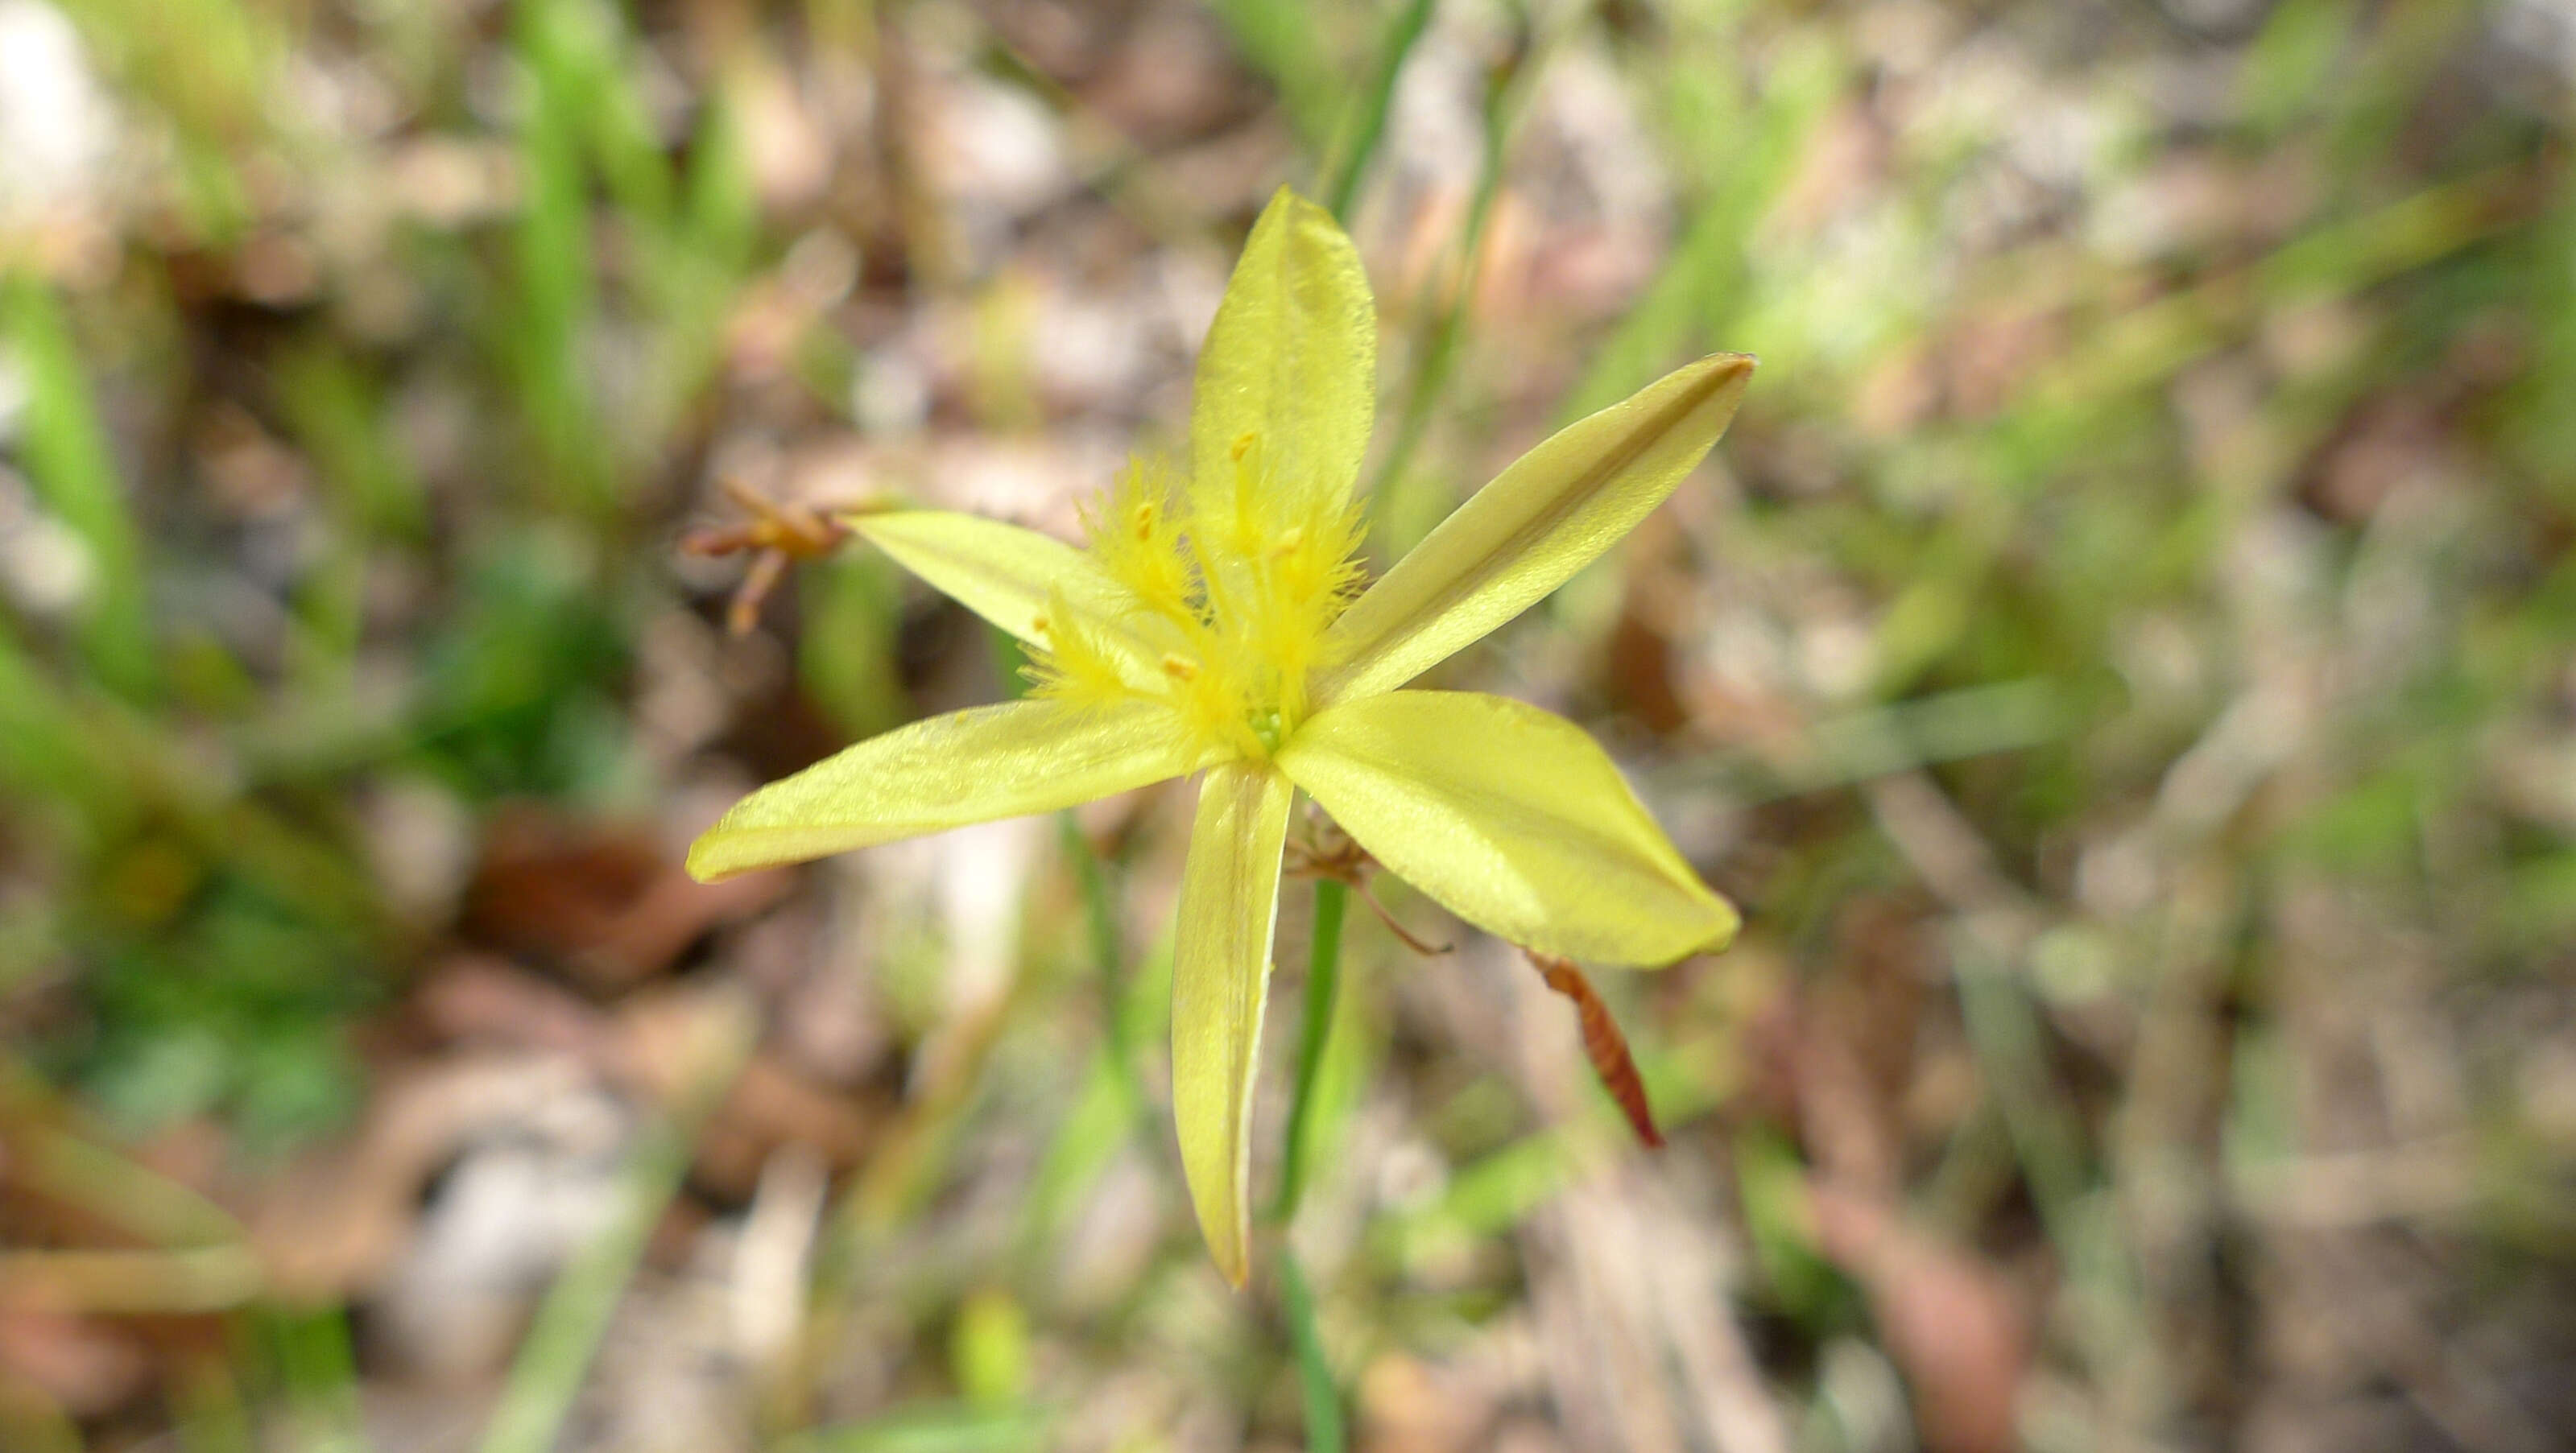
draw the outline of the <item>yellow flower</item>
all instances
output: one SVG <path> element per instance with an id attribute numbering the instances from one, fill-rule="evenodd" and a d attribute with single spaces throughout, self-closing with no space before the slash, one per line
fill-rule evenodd
<path id="1" fill-rule="evenodd" d="M 1541 954 L 1651 966 L 1725 944 L 1738 916 L 1692 872 L 1596 744 L 1558 716 L 1494 695 L 1397 689 L 1547 595 L 1631 529 L 1701 460 L 1732 418 L 1754 364 L 1742 354 L 1703 358 L 1542 442 L 1483 488 L 1373 585 L 1360 589 L 1361 514 L 1352 497 L 1375 406 L 1375 308 L 1354 248 L 1326 212 L 1282 190 L 1253 229 L 1198 360 L 1186 480 L 1138 466 L 1084 516 L 1087 550 L 973 515 L 912 511 L 857 517 L 852 528 L 910 570 L 1031 646 L 1038 685 L 1031 699 L 941 715 L 868 740 L 745 798 L 691 848 L 689 871 L 707 880 L 1011 815 L 1050 810 L 1204 771 L 1179 905 L 1172 1028 L 1174 1114 L 1187 1181 L 1217 1267 L 1238 1286 L 1244 1278 L 1250 1109 L 1290 804 L 1302 788 L 1381 864 L 1464 919 Z"/>

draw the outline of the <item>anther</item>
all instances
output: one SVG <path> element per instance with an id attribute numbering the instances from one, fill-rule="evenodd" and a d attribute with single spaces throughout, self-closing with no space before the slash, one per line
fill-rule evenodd
<path id="1" fill-rule="evenodd" d="M 1185 682 L 1196 680 L 1201 667 L 1195 661 L 1177 654 L 1165 654 L 1160 663 L 1162 671 L 1174 680 Z"/>
<path id="2" fill-rule="evenodd" d="M 1257 431 L 1246 431 L 1231 446 L 1231 459 L 1240 464 L 1257 441 Z"/>

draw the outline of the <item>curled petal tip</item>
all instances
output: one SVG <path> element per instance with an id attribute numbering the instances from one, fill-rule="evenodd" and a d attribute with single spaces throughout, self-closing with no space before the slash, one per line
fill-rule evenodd
<path id="1" fill-rule="evenodd" d="M 1714 916 L 1716 925 L 1704 943 L 1693 952 L 1700 954 L 1718 954 L 1730 947 L 1739 933 L 1742 922 L 1740 911 L 1725 898 L 1712 894 Z"/>
<path id="2" fill-rule="evenodd" d="M 703 835 L 691 844 L 683 867 L 692 879 L 702 884 L 718 881 L 724 875 L 716 869 L 707 850 L 707 839 Z"/>
<path id="3" fill-rule="evenodd" d="M 1230 1256 L 1217 1250 L 1211 1243 L 1211 1253 L 1216 1269 L 1229 1288 L 1238 1293 L 1244 1290 L 1248 1280 L 1248 1257 L 1243 1246 L 1234 1247 Z"/>

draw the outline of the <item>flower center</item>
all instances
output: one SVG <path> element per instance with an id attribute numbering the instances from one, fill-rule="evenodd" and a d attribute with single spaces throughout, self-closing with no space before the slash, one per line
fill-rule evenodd
<path id="1" fill-rule="evenodd" d="M 1051 609 L 1033 671 L 1041 695 L 1100 703 L 1141 699 L 1166 703 L 1200 745 L 1220 754 L 1267 759 L 1281 747 L 1309 712 L 1308 679 L 1325 662 L 1327 631 L 1356 591 L 1363 517 L 1339 492 L 1275 472 L 1258 434 L 1238 439 L 1223 477 L 1176 488 L 1168 471 L 1137 463 L 1082 514 L 1091 555 L 1122 591 L 1120 628 L 1161 649 L 1160 669 L 1140 680 L 1103 643 L 1086 638 L 1072 611 Z"/>

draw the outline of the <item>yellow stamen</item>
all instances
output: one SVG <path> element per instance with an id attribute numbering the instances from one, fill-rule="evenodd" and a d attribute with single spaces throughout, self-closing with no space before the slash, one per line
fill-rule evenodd
<path id="1" fill-rule="evenodd" d="M 1276 475 L 1266 435 L 1248 430 L 1235 439 L 1219 479 L 1196 481 L 1184 490 L 1161 466 L 1135 463 L 1081 513 L 1091 555 L 1129 603 L 1117 625 L 1157 643 L 1156 679 L 1118 679 L 1090 634 L 1092 626 L 1060 604 L 1050 613 L 1056 629 L 1040 628 L 1046 694 L 1087 700 L 1158 699 L 1175 709 L 1192 738 L 1223 754 L 1267 758 L 1278 751 L 1313 709 L 1309 678 L 1325 658 L 1327 633 L 1358 583 L 1363 516 L 1350 502 Z"/>

